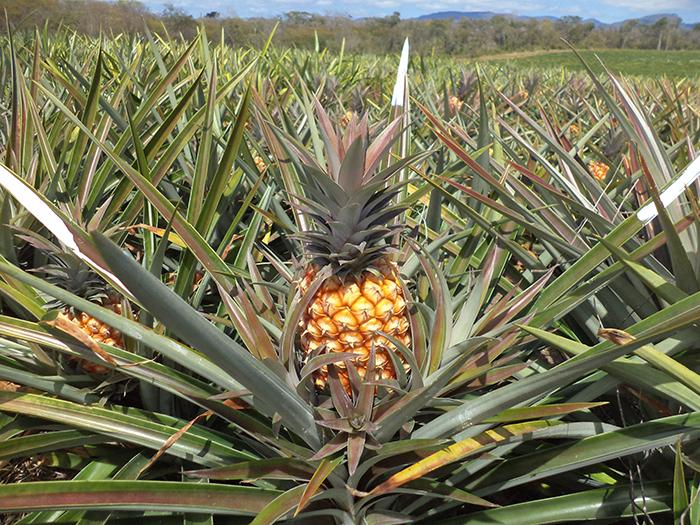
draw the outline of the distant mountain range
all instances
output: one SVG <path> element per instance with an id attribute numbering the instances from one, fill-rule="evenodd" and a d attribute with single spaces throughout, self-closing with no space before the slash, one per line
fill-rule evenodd
<path id="1" fill-rule="evenodd" d="M 563 19 L 562 17 L 548 16 L 531 16 L 515 15 L 503 13 L 498 13 L 490 11 L 472 11 L 468 12 L 454 11 L 444 11 L 426 14 L 416 18 L 422 20 L 460 19 L 467 18 L 473 20 L 488 20 L 497 16 L 511 17 L 520 20 L 550 20 L 555 21 Z M 681 19 L 678 15 L 670 13 L 661 13 L 621 21 L 612 23 L 606 23 L 594 18 L 583 19 L 582 21 L 586 23 L 592 22 L 597 27 L 616 27 L 621 25 L 630 20 L 636 20 L 643 25 L 650 25 L 665 17 Z M 681 27 L 689 29 L 695 24 L 681 23 Z"/>

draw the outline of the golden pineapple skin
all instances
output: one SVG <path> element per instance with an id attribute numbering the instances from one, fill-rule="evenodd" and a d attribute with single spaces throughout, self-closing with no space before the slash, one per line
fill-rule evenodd
<path id="1" fill-rule="evenodd" d="M 254 158 L 254 162 L 259 172 L 263 172 L 267 169 L 267 165 L 262 156 L 258 155 L 257 154 Z"/>
<path id="2" fill-rule="evenodd" d="M 348 110 L 341 116 L 340 123 L 343 128 L 347 127 L 352 120 L 352 119 L 356 117 L 356 113 L 352 111 Z"/>
<path id="3" fill-rule="evenodd" d="M 463 105 L 463 101 L 456 96 L 453 95 L 449 97 L 448 101 L 448 105 L 451 113 L 454 114 L 460 111 Z"/>
<path id="4" fill-rule="evenodd" d="M 125 348 L 123 337 L 120 332 L 85 312 L 74 312 L 70 308 L 66 308 L 59 314 L 74 324 L 84 333 L 93 339 L 96 343 L 101 343 L 120 348 Z M 109 373 L 109 369 L 105 367 L 74 356 L 70 356 L 69 360 L 78 364 L 84 370 L 88 373 L 94 375 L 105 375 Z M 120 315 L 122 312 L 122 307 L 121 302 L 115 299 L 108 299 L 101 305 Z"/>
<path id="5" fill-rule="evenodd" d="M 357 354 L 353 362 L 361 378 L 365 376 L 371 348 L 374 343 L 375 350 L 375 366 L 378 372 L 377 379 L 396 379 L 396 372 L 386 349 L 391 348 L 407 367 L 400 353 L 396 352 L 395 346 L 379 332 L 386 333 L 410 348 L 411 334 L 406 302 L 396 265 L 387 261 L 383 261 L 376 266 L 376 272 L 366 270 L 360 273 L 343 278 L 332 276 L 325 280 L 312 299 L 304 314 L 300 324 L 302 350 L 308 355 L 325 345 L 325 352 L 345 352 Z M 336 363 L 341 383 L 349 394 L 351 389 L 345 362 Z M 316 274 L 316 268 L 309 266 L 300 284 L 301 292 L 307 291 Z M 325 388 L 328 378 L 327 368 L 323 367 L 314 374 L 316 388 L 320 390 Z"/>
<path id="6" fill-rule="evenodd" d="M 588 166 L 590 171 L 595 179 L 600 182 L 604 181 L 606 177 L 609 170 L 609 166 L 603 162 L 597 161 L 591 161 Z"/>

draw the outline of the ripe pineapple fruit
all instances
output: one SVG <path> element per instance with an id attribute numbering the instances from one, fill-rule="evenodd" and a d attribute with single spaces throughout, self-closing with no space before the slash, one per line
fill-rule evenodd
<path id="1" fill-rule="evenodd" d="M 302 295 L 306 294 L 319 271 L 329 267 L 330 272 L 311 299 L 300 322 L 299 330 L 302 349 L 307 357 L 321 353 L 346 352 L 358 355 L 351 361 L 361 378 L 365 378 L 370 352 L 374 346 L 377 379 L 396 379 L 396 370 L 388 351 L 394 352 L 405 369 L 406 365 L 394 344 L 384 335 L 394 338 L 410 349 L 411 335 L 405 288 L 401 281 L 396 264 L 389 257 L 394 248 L 390 242 L 399 225 L 390 224 L 406 207 L 391 203 L 400 190 L 395 186 L 387 185 L 388 178 L 396 171 L 393 167 L 375 174 L 380 159 L 376 152 L 386 152 L 391 141 L 390 133 L 381 134 L 373 145 L 368 144 L 367 122 L 365 117 L 356 127 L 349 128 L 343 140 L 326 141 L 327 144 L 343 144 L 336 153 L 341 165 L 326 170 L 306 165 L 300 178 L 306 194 L 303 204 L 315 227 L 299 234 L 309 261 L 303 271 L 299 286 Z M 337 362 L 339 380 L 349 394 L 352 389 L 347 362 Z M 324 389 L 328 380 L 328 372 L 326 366 L 316 372 L 314 378 L 317 389 Z"/>
<path id="2" fill-rule="evenodd" d="M 341 116 L 340 123 L 343 128 L 344 128 L 348 126 L 349 124 L 356 116 L 355 112 L 351 111 L 352 110 L 348 110 Z"/>
<path id="3" fill-rule="evenodd" d="M 449 97 L 448 102 L 449 109 L 451 114 L 454 114 L 460 111 L 463 105 L 463 101 L 459 98 L 453 95 Z"/>
<path id="4" fill-rule="evenodd" d="M 609 166 L 603 162 L 597 161 L 591 161 L 588 165 L 589 170 L 592 174 L 595 179 L 600 182 L 604 181 L 606 177 L 609 170 Z"/>
<path id="5" fill-rule="evenodd" d="M 254 162 L 259 172 L 263 172 L 267 169 L 267 165 L 261 155 L 256 155 L 254 158 Z"/>
<path id="6" fill-rule="evenodd" d="M 411 342 L 410 326 L 406 311 L 406 303 L 396 265 L 390 261 L 380 259 L 369 269 L 345 278 L 335 275 L 326 279 L 308 307 L 301 323 L 303 348 L 308 354 L 322 348 L 326 352 L 350 352 L 359 355 L 353 362 L 361 378 L 365 377 L 370 351 L 373 344 L 376 352 L 375 363 L 380 379 L 396 379 L 396 372 L 386 349 L 396 350 L 394 344 L 380 332 L 395 338 L 408 348 Z M 310 266 L 301 284 L 302 294 L 307 291 L 318 269 Z M 350 383 L 347 368 L 343 363 L 338 363 L 339 377 L 346 390 L 350 391 Z M 318 389 L 324 389 L 328 379 L 327 371 L 324 367 L 315 375 L 315 383 Z"/>
<path id="7" fill-rule="evenodd" d="M 76 256 L 72 254 L 63 252 L 55 252 L 50 254 L 51 262 L 40 269 L 46 274 L 46 280 L 80 297 L 110 309 L 117 314 L 122 314 L 122 305 L 120 300 L 116 295 L 108 293 L 108 289 L 104 281 Z M 122 334 L 117 330 L 88 314 L 56 300 L 51 302 L 47 306 L 52 309 L 60 309 L 58 317 L 71 323 L 96 342 L 124 349 L 124 340 Z M 104 375 L 110 372 L 108 368 L 71 355 L 68 360 L 77 365 L 86 372 L 93 375 Z"/>

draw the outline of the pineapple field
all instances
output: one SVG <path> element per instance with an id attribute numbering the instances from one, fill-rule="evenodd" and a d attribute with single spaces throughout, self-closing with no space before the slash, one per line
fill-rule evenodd
<path id="1" fill-rule="evenodd" d="M 192 41 L 163 31 L 95 37 L 41 28 L 0 37 L 0 524 L 329 524 L 534 525 L 562 523 L 700 524 L 700 201 L 700 88 L 695 77 L 611 74 L 594 56 L 569 52 L 578 70 L 470 64 L 436 56 L 367 56 L 274 47 L 240 48 L 200 32 Z"/>

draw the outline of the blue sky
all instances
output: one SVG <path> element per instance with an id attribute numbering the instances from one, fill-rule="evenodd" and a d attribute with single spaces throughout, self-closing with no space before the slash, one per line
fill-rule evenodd
<path id="1" fill-rule="evenodd" d="M 700 0 L 570 0 L 566 2 L 555 0 L 490 0 L 486 2 L 482 0 L 347 0 L 171 0 L 170 3 L 187 11 L 194 16 L 200 16 L 208 11 L 215 10 L 227 15 L 234 14 L 241 17 L 262 16 L 273 16 L 294 10 L 308 11 L 323 14 L 343 14 L 355 17 L 382 16 L 398 10 L 404 19 L 432 12 L 449 10 L 466 11 L 491 11 L 524 15 L 572 15 L 597 18 L 605 22 L 610 22 L 657 13 L 677 13 L 687 22 L 700 22 Z M 154 11 L 161 12 L 166 0 L 145 0 L 145 4 Z"/>

